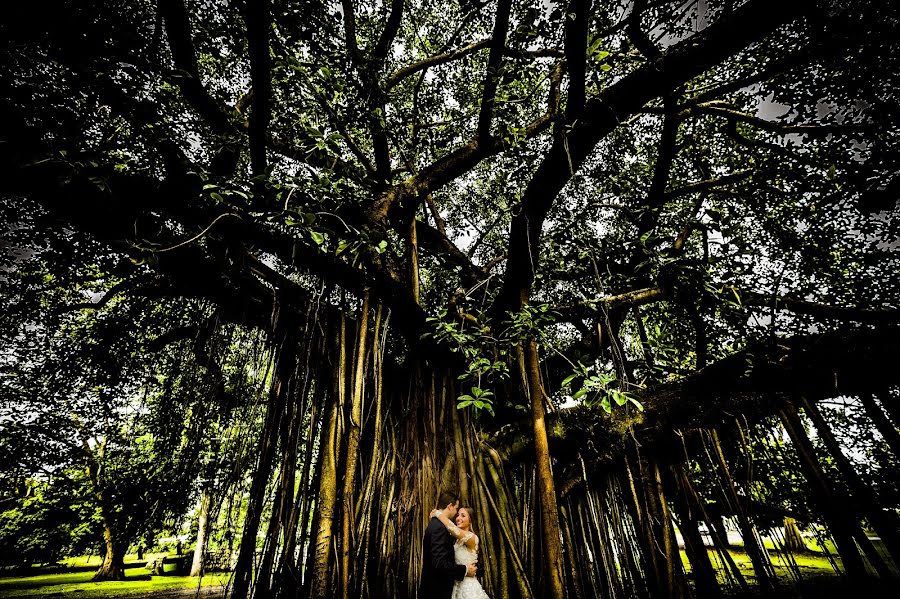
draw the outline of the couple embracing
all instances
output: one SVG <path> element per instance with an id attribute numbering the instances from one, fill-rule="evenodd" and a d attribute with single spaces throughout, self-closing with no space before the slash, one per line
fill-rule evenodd
<path id="1" fill-rule="evenodd" d="M 472 530 L 474 511 L 467 507 L 460 507 L 459 496 L 450 492 L 445 492 L 440 495 L 437 504 L 438 509 L 432 510 L 430 521 L 425 531 L 423 542 L 423 565 L 417 599 L 489 599 L 476 577 L 479 540 Z"/>

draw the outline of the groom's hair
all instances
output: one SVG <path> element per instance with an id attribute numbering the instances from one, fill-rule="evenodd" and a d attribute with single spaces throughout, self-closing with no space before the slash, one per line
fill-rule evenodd
<path id="1" fill-rule="evenodd" d="M 453 492 L 448 491 L 444 491 L 439 495 L 438 500 L 437 507 L 442 509 L 443 508 L 450 504 L 454 504 L 459 501 L 459 497 Z"/>

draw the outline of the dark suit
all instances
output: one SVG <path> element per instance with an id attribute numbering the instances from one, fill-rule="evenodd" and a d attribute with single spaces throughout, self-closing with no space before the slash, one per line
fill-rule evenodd
<path id="1" fill-rule="evenodd" d="M 467 572 L 467 567 L 455 563 L 453 544 L 453 539 L 441 521 L 433 517 L 426 528 L 423 541 L 423 565 L 418 593 L 418 599 L 450 599 L 452 593 L 454 580 L 463 580 Z"/>

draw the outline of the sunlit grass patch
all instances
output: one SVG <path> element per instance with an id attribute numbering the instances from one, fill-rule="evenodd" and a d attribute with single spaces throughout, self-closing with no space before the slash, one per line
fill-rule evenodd
<path id="1" fill-rule="evenodd" d="M 143 566 L 144 560 L 126 562 L 126 580 L 120 581 L 91 582 L 95 569 L 99 564 L 79 558 L 65 561 L 67 566 L 76 569 L 76 571 L 0 577 L 0 597 L 56 597 L 75 593 L 81 599 L 96 599 L 109 597 L 138 596 L 176 590 L 204 589 L 204 593 L 223 594 L 225 585 L 229 582 L 230 573 L 216 573 L 205 575 L 201 580 L 195 577 L 167 575 L 163 576 L 151 576 Z"/>

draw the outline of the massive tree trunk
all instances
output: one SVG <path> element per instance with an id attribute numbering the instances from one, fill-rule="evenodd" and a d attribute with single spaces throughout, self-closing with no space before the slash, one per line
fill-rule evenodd
<path id="1" fill-rule="evenodd" d="M 103 538 L 104 536 L 105 554 L 104 561 L 93 577 L 92 581 L 115 580 L 125 580 L 125 575 L 124 556 L 125 552 L 124 547 L 124 543 L 117 539 L 111 517 L 106 509 L 101 508 L 104 525 Z"/>
<path id="2" fill-rule="evenodd" d="M 119 536 L 116 523 L 115 511 L 103 478 L 103 462 L 105 455 L 107 441 L 105 439 L 97 445 L 96 449 L 92 449 L 86 438 L 82 438 L 82 448 L 87 459 L 86 472 L 93 488 L 95 497 L 99 505 L 103 524 L 103 537 L 105 554 L 103 562 L 93 577 L 93 581 L 114 580 L 125 580 L 124 554 L 127 546 Z M 76 424 L 80 426 L 80 422 L 76 418 Z"/>

